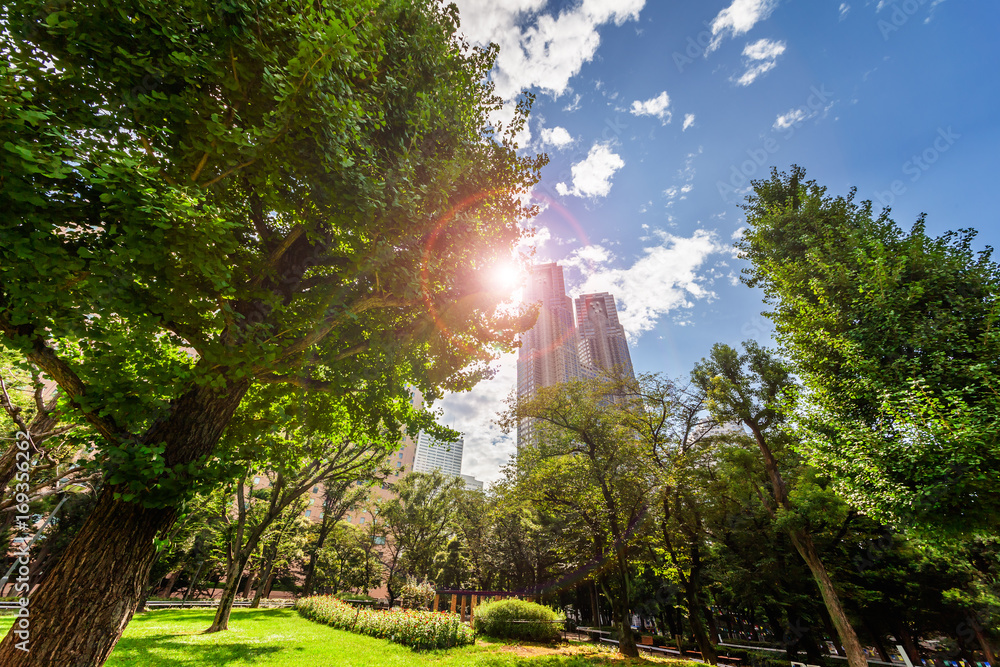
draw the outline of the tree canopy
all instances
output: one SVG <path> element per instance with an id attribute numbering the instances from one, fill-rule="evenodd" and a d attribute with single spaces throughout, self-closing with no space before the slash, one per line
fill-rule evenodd
<path id="1" fill-rule="evenodd" d="M 803 410 L 802 420 L 812 435 L 804 440 L 813 459 L 834 473 L 848 499 L 886 522 L 904 521 L 933 529 L 964 533 L 996 527 L 1000 498 L 1000 421 L 1000 335 L 997 328 L 1000 268 L 991 258 L 991 249 L 974 250 L 975 230 L 965 229 L 932 238 L 926 234 L 923 216 L 905 233 L 890 218 L 888 209 L 876 214 L 870 202 L 855 202 L 854 190 L 846 197 L 832 197 L 797 166 L 789 173 L 772 172 L 771 179 L 756 182 L 745 206 L 749 227 L 737 247 L 752 264 L 744 278 L 748 285 L 762 287 L 781 342 L 805 383 L 812 410 Z"/>

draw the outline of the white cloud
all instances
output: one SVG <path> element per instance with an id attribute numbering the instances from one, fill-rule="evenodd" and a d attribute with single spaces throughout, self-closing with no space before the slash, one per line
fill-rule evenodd
<path id="1" fill-rule="evenodd" d="M 573 143 L 574 139 L 566 129 L 559 126 L 551 128 L 542 128 L 540 132 L 540 138 L 543 145 L 549 145 L 559 149 L 565 148 Z"/>
<path id="2" fill-rule="evenodd" d="M 713 40 L 706 51 L 706 55 L 717 48 L 724 37 L 728 35 L 734 37 L 747 33 L 751 29 L 760 21 L 767 19 L 778 5 L 778 0 L 734 0 L 730 6 L 720 11 L 711 23 L 710 28 L 713 36 Z"/>
<path id="3" fill-rule="evenodd" d="M 695 119 L 695 114 L 690 113 L 685 115 L 682 127 L 682 131 L 685 131 L 694 125 Z"/>
<path id="4" fill-rule="evenodd" d="M 773 69 L 776 65 L 776 59 L 786 51 L 786 44 L 782 41 L 773 41 L 766 39 L 761 39 L 755 42 L 747 44 L 743 51 L 747 69 L 736 81 L 739 85 L 746 86 L 751 84 L 760 76 Z"/>
<path id="5" fill-rule="evenodd" d="M 607 23 L 618 25 L 637 19 L 646 0 L 582 0 L 554 15 L 542 12 L 547 0 L 505 0 L 501 2 L 484 2 L 480 0 L 456 0 L 461 16 L 461 30 L 473 43 L 484 44 L 493 42 L 501 46 L 493 76 L 498 94 L 504 99 L 514 98 L 521 90 L 536 87 L 557 97 L 566 91 L 570 79 L 579 72 L 583 64 L 592 60 L 600 43 L 599 27 Z"/>
<path id="6" fill-rule="evenodd" d="M 772 127 L 776 130 L 784 130 L 805 121 L 809 116 L 803 107 L 797 109 L 793 109 L 783 115 L 778 115 Z"/>
<path id="7" fill-rule="evenodd" d="M 668 94 L 665 91 L 660 93 L 657 97 L 642 101 L 637 100 L 632 102 L 630 111 L 633 115 L 640 116 L 653 116 L 661 120 L 663 124 L 669 123 L 672 118 L 672 114 L 669 109 L 670 101 Z"/>
<path id="8" fill-rule="evenodd" d="M 619 317 L 630 338 L 634 340 L 643 333 L 653 329 L 660 318 L 677 309 L 692 307 L 693 300 L 713 298 L 714 294 L 703 285 L 703 278 L 697 273 L 709 256 L 717 252 L 725 251 L 728 247 L 717 240 L 715 233 L 700 229 L 688 238 L 675 236 L 661 230 L 652 230 L 658 244 L 643 248 L 644 255 L 627 269 L 617 269 L 607 266 L 614 258 L 605 251 L 604 260 L 581 266 L 584 279 L 581 285 L 573 291 L 573 295 L 605 291 L 614 294 L 619 310 Z"/>
<path id="9" fill-rule="evenodd" d="M 586 158 L 580 162 L 573 164 L 571 168 L 572 178 L 572 188 L 561 182 L 556 185 L 557 192 L 563 196 L 571 194 L 580 197 L 606 197 L 610 191 L 614 174 L 626 165 L 620 156 L 612 151 L 609 142 L 604 143 L 595 143 L 591 148 Z"/>
<path id="10" fill-rule="evenodd" d="M 581 94 L 576 94 L 574 98 L 567 106 L 563 108 L 563 111 L 568 112 L 573 112 L 579 110 L 581 107 Z"/>
<path id="11" fill-rule="evenodd" d="M 516 353 L 504 355 L 496 362 L 497 372 L 493 379 L 481 381 L 471 392 L 447 394 L 439 404 L 443 411 L 441 422 L 463 434 L 464 442 L 462 472 L 487 482 L 493 482 L 501 477 L 500 467 L 507 463 L 516 450 L 516 433 L 504 434 L 494 422 L 498 413 L 504 409 L 504 401 L 516 386 Z"/>
<path id="12" fill-rule="evenodd" d="M 839 7 L 839 20 L 844 20 L 852 7 L 847 3 L 841 3 Z"/>

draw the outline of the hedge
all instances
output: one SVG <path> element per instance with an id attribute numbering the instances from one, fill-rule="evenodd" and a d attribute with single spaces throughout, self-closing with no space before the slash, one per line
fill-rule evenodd
<path id="1" fill-rule="evenodd" d="M 340 629 L 389 640 L 416 649 L 429 649 L 448 648 L 474 643 L 473 631 L 455 614 L 412 610 L 399 610 L 381 611 L 354 607 L 332 596 L 316 596 L 299 600 L 296 607 L 300 615 L 308 619 Z"/>
<path id="2" fill-rule="evenodd" d="M 547 642 L 558 640 L 560 636 L 559 629 L 564 620 L 562 615 L 545 606 L 516 599 L 505 599 L 485 603 L 476 607 L 474 617 L 473 626 L 476 633 L 498 638 Z"/>

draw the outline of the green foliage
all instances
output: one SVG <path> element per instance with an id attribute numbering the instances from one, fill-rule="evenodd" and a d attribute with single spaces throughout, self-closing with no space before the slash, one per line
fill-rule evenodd
<path id="1" fill-rule="evenodd" d="M 236 402 L 254 384 L 270 383 L 299 402 L 320 389 L 337 396 L 367 440 L 385 432 L 437 430 L 432 415 L 409 408 L 409 386 L 433 400 L 445 389 L 466 388 L 490 373 L 489 364 L 528 323 L 527 313 L 508 314 L 496 308 L 503 298 L 483 278 L 484 270 L 509 255 L 522 233 L 518 223 L 533 212 L 518 197 L 535 183 L 544 158 L 518 157 L 511 139 L 525 120 L 527 100 L 509 127 L 495 128 L 488 119 L 500 103 L 487 79 L 496 50 L 471 48 L 456 37 L 457 14 L 435 0 L 369 0 L 319 4 L 297 1 L 164 4 L 94 0 L 68 5 L 40 0 L 17 0 L 1 8 L 3 61 L 0 65 L 0 237 L 0 332 L 8 345 L 58 382 L 66 395 L 69 420 L 87 421 L 100 436 L 92 458 L 106 467 L 120 497 L 153 506 L 176 506 L 200 476 L 211 486 L 224 477 L 213 465 L 212 450 Z"/>
<path id="2" fill-rule="evenodd" d="M 990 257 L 990 249 L 974 251 L 975 230 L 965 229 L 929 238 L 922 216 L 907 234 L 890 219 L 888 209 L 876 215 L 869 201 L 856 203 L 854 190 L 846 197 L 833 197 L 795 166 L 789 174 L 773 171 L 770 179 L 756 182 L 745 206 L 749 228 L 737 247 L 752 264 L 744 281 L 764 290 L 779 337 L 806 384 L 810 406 L 800 418 L 810 435 L 803 443 L 806 454 L 835 476 L 847 499 L 886 522 L 904 521 L 960 534 L 995 529 L 1000 506 L 995 490 L 1000 483 L 1000 330 L 996 325 L 1000 310 L 1000 268 Z"/>
<path id="3" fill-rule="evenodd" d="M 562 614 L 542 605 L 512 598 L 485 602 L 476 607 L 473 624 L 475 633 L 497 638 L 544 642 L 558 641 L 560 635 L 561 624 L 565 619 Z"/>
<path id="4" fill-rule="evenodd" d="M 341 629 L 391 641 L 419 650 L 448 648 L 472 644 L 474 639 L 471 629 L 453 613 L 407 610 L 391 610 L 383 611 L 353 607 L 331 596 L 317 596 L 299 600 L 296 605 L 299 614 L 308 619 Z"/>
<path id="5" fill-rule="evenodd" d="M 399 595 L 400 603 L 403 608 L 412 609 L 422 609 L 430 607 L 436 594 L 435 588 L 431 583 L 426 581 L 418 582 L 415 577 L 408 577 L 406 582 L 401 588 Z"/>

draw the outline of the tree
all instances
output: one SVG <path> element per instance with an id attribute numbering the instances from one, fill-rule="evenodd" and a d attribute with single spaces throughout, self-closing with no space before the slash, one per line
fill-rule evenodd
<path id="1" fill-rule="evenodd" d="M 309 560 L 305 567 L 305 575 L 302 591 L 303 598 L 312 595 L 315 583 L 315 574 L 320 555 L 332 533 L 348 511 L 352 511 L 368 499 L 370 490 L 367 485 L 357 486 L 358 480 L 348 479 L 335 484 L 330 482 L 325 483 L 322 504 L 322 518 L 315 530 L 315 537 L 306 548 Z"/>
<path id="2" fill-rule="evenodd" d="M 847 656 L 850 667 L 866 667 L 867 659 L 809 530 L 807 516 L 799 511 L 789 491 L 789 484 L 780 471 L 776 451 L 787 446 L 788 432 L 782 428 L 793 404 L 795 386 L 788 366 L 756 343 L 747 341 L 743 355 L 727 345 L 718 344 L 713 346 L 710 358 L 697 364 L 692 374 L 693 381 L 708 395 L 713 413 L 720 422 L 740 424 L 750 431 L 762 457 L 771 488 L 770 495 L 758 491 L 761 502 L 773 519 L 780 521 L 797 551 L 811 571 Z"/>
<path id="3" fill-rule="evenodd" d="M 535 448 L 524 448 L 519 452 L 518 465 L 526 471 L 524 485 L 547 510 L 587 527 L 596 558 L 611 564 L 613 575 L 601 580 L 613 608 L 622 654 L 631 657 L 639 656 L 631 628 L 632 595 L 632 575 L 629 555 L 648 511 L 647 500 L 655 486 L 654 478 L 649 473 L 640 443 L 623 423 L 621 383 L 613 377 L 587 381 L 575 381 L 540 390 L 534 398 L 515 402 L 502 418 L 505 428 L 512 428 L 522 419 L 535 419 L 538 426 L 540 444 Z"/>
<path id="4" fill-rule="evenodd" d="M 394 603 L 408 576 L 424 582 L 434 573 L 434 560 L 438 552 L 443 550 L 452 527 L 457 497 L 464 484 L 460 477 L 447 476 L 436 470 L 429 473 L 411 472 L 393 485 L 394 495 L 376 504 L 377 514 L 386 543 L 382 552 L 382 561 L 386 574 L 386 585 L 391 607 Z"/>
<path id="5" fill-rule="evenodd" d="M 622 390 L 629 398 L 622 411 L 624 422 L 642 445 L 643 458 L 659 475 L 658 506 L 652 514 L 657 524 L 649 542 L 656 543 L 661 555 L 658 569 L 671 571 L 683 588 L 690 627 L 704 659 L 712 665 L 717 664 L 717 653 L 706 625 L 715 626 L 707 607 L 704 586 L 704 570 L 706 565 L 708 533 L 705 527 L 704 508 L 708 504 L 702 490 L 707 486 L 703 471 L 709 467 L 714 454 L 712 444 L 720 426 L 708 414 L 704 390 L 680 386 L 661 376 L 648 374 L 621 384 Z"/>
<path id="6" fill-rule="evenodd" d="M 87 523 L 32 599 L 31 653 L 17 650 L 12 633 L 0 645 L 0 663 L 14 667 L 40 661 L 69 666 L 103 664 L 135 609 L 154 559 L 154 540 L 173 524 L 179 503 L 212 468 L 218 441 L 248 389 L 262 383 L 349 396 L 353 420 L 371 433 L 430 427 L 407 406 L 408 384 L 432 400 L 445 388 L 466 388 L 485 375 L 496 351 L 511 347 L 528 320 L 495 308 L 504 296 L 484 286 L 483 269 L 511 255 L 527 210 L 518 197 L 535 182 L 543 159 L 517 157 L 512 139 L 528 108 L 524 103 L 510 127 L 492 127 L 487 116 L 501 104 L 486 80 L 496 49 L 471 49 L 456 36 L 457 13 L 433 0 L 298 1 L 165 4 L 95 0 L 67 6 L 35 0 L 16 0 L 2 7 L 0 41 L 0 143 L 4 144 L 0 234 L 0 332 L 7 344 L 57 382 L 71 411 L 98 436 L 97 458 L 108 466 L 107 482 Z"/>
<path id="7" fill-rule="evenodd" d="M 227 433 L 224 444 L 257 454 L 235 485 L 235 514 L 231 517 L 232 507 L 228 502 L 222 518 L 229 527 L 226 543 L 226 583 L 212 624 L 208 632 L 228 630 L 228 621 L 242 575 L 251 556 L 257 549 L 271 525 L 309 495 L 311 489 L 320 484 L 329 485 L 331 491 L 347 492 L 349 484 L 374 480 L 390 452 L 397 447 L 397 433 L 382 433 L 380 438 L 359 442 L 359 437 L 365 435 L 351 419 L 349 410 L 326 394 L 315 396 L 289 418 L 286 413 L 290 405 L 268 388 L 244 399 L 239 414 Z M 264 573 L 256 600 L 268 584 L 281 536 L 272 535 L 265 546 Z M 262 460 L 271 468 L 253 479 L 268 480 L 265 502 L 253 507 L 254 483 L 247 484 Z M 254 431 L 262 417 L 272 425 L 270 431 Z M 291 513 L 293 518 L 299 516 L 302 506 Z M 281 525 L 291 525 L 287 519 Z"/>
<path id="8" fill-rule="evenodd" d="M 922 215 L 907 234 L 890 219 L 888 208 L 876 215 L 870 201 L 856 203 L 854 188 L 847 197 L 831 197 L 798 166 L 787 173 L 772 172 L 770 180 L 756 181 L 745 206 L 749 228 L 737 246 L 752 264 L 743 280 L 749 285 L 763 288 L 780 341 L 806 385 L 813 418 L 803 420 L 813 433 L 803 443 L 809 455 L 834 474 L 850 500 L 887 524 L 902 521 L 966 536 L 980 530 L 995 532 L 1000 511 L 1000 418 L 1000 331 L 997 327 L 1000 270 L 987 249 L 977 253 L 973 247 L 975 230 L 965 229 L 935 238 L 927 236 Z"/>

